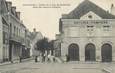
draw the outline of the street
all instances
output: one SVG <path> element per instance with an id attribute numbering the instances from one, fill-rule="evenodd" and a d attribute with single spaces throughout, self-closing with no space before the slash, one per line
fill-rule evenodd
<path id="1" fill-rule="evenodd" d="M 1 65 L 0 68 L 0 72 L 3 73 L 114 73 L 115 68 L 115 64 L 113 63 L 85 63 L 79 62 L 81 63 L 76 62 L 62 63 L 38 63 L 40 62 L 35 63 L 34 60 L 29 61 L 20 63 L 11 64 L 7 65 Z"/>

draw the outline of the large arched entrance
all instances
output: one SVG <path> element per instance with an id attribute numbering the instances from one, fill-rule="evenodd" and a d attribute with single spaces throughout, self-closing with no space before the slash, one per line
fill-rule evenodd
<path id="1" fill-rule="evenodd" d="M 104 45 L 103 43 L 101 50 L 102 62 L 111 62 L 112 60 L 112 46 L 110 44 L 106 43 Z"/>
<path id="2" fill-rule="evenodd" d="M 69 45 L 68 52 L 68 56 L 70 61 L 79 61 L 79 46 L 77 44 L 73 43 L 74 44 Z"/>
<path id="3" fill-rule="evenodd" d="M 85 50 L 85 61 L 95 61 L 96 60 L 95 55 L 95 45 L 91 43 L 90 43 L 86 45 Z"/>

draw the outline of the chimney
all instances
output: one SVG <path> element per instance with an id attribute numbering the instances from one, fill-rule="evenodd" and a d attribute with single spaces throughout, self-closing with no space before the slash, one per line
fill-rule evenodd
<path id="1" fill-rule="evenodd" d="M 114 4 L 111 4 L 111 14 L 115 15 L 115 8 Z"/>
<path id="2" fill-rule="evenodd" d="M 36 28 L 35 29 L 34 27 L 33 32 L 36 32 Z"/>
<path id="3" fill-rule="evenodd" d="M 12 12 L 15 16 L 16 12 L 16 7 L 14 5 L 12 8 Z"/>
<path id="4" fill-rule="evenodd" d="M 20 19 L 20 12 L 16 12 L 17 18 Z"/>
<path id="5" fill-rule="evenodd" d="M 114 6 L 114 4 L 111 4 L 111 8 L 115 7 Z"/>
<path id="6" fill-rule="evenodd" d="M 8 7 L 8 11 L 11 11 L 12 3 L 13 2 L 9 2 L 7 1 L 6 3 Z"/>

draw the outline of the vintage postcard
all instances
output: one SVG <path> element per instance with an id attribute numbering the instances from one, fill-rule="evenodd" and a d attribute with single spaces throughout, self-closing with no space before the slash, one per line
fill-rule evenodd
<path id="1" fill-rule="evenodd" d="M 115 73 L 115 0 L 0 0 L 0 73 Z"/>

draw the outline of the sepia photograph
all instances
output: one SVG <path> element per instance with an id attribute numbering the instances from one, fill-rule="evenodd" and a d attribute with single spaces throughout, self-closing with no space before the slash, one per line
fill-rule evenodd
<path id="1" fill-rule="evenodd" d="M 115 0 L 0 0 L 0 73 L 115 73 Z"/>

